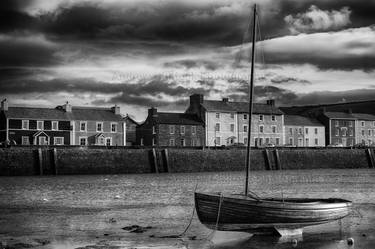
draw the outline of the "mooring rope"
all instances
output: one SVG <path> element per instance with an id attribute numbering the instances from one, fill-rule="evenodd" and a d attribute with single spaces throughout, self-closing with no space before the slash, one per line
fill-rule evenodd
<path id="1" fill-rule="evenodd" d="M 220 197 L 219 202 L 218 212 L 215 226 L 215 230 L 219 229 L 218 228 L 219 218 L 220 218 L 221 206 L 223 201 L 223 197 L 222 193 L 220 193 Z"/>

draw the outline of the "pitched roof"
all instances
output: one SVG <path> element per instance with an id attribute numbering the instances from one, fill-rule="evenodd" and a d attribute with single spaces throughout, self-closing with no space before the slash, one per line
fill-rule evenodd
<path id="1" fill-rule="evenodd" d="M 285 115 L 284 118 L 284 123 L 285 125 L 304 126 L 324 126 L 317 120 L 312 118 L 296 115 Z"/>
<path id="2" fill-rule="evenodd" d="M 369 120 L 373 121 L 374 120 L 375 122 L 375 115 L 368 114 L 358 113 L 353 113 L 353 116 L 360 120 Z"/>
<path id="3" fill-rule="evenodd" d="M 157 123 L 162 124 L 174 124 L 185 125 L 183 124 L 190 125 L 203 125 L 203 121 L 196 115 L 195 114 L 177 113 L 171 113 L 157 112 L 157 116 L 154 117 L 154 119 Z"/>
<path id="4" fill-rule="evenodd" d="M 232 112 L 237 112 L 248 113 L 249 111 L 249 104 L 246 102 L 231 102 L 208 100 L 204 100 L 202 106 L 208 111 Z M 253 113 L 256 114 L 269 114 L 282 115 L 283 113 L 280 109 L 272 105 L 262 104 L 258 103 L 254 103 L 253 106 Z"/>
<path id="5" fill-rule="evenodd" d="M 332 118 L 349 119 L 356 119 L 354 115 L 352 113 L 342 112 L 324 112 L 323 115 L 327 117 L 332 119 Z"/>
<path id="6" fill-rule="evenodd" d="M 22 107 L 9 107 L 5 113 L 6 117 L 11 118 L 35 119 L 52 120 L 89 120 L 112 121 L 121 121 L 122 119 L 121 115 L 114 114 L 110 108 L 83 107 L 72 107 L 72 112 L 66 112 L 59 106 L 55 108 Z"/>

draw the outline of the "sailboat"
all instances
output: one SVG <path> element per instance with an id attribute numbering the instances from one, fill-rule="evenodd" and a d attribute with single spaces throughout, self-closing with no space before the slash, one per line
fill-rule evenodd
<path id="1" fill-rule="evenodd" d="M 253 97 L 253 86 L 254 70 L 255 44 L 257 13 L 256 5 L 254 5 L 254 10 L 252 34 L 252 50 L 249 101 L 249 116 L 246 165 L 246 175 L 245 190 L 244 194 L 205 193 L 201 192 L 195 192 L 195 207 L 200 222 L 210 229 L 222 231 L 241 231 L 253 233 L 275 233 L 281 236 L 302 234 L 302 229 L 307 226 L 317 225 L 341 219 L 349 215 L 352 206 L 352 202 L 347 200 L 335 198 L 322 199 L 304 198 L 262 198 L 248 190 L 249 172 L 250 166 L 251 124 Z"/>

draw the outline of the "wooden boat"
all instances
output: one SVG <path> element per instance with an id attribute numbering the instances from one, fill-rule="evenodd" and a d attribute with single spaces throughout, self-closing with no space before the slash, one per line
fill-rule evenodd
<path id="1" fill-rule="evenodd" d="M 343 218 L 349 214 L 352 203 L 346 200 L 333 198 L 327 199 L 292 198 L 282 199 L 271 198 L 255 199 L 249 196 L 232 194 L 230 195 L 224 195 L 220 193 L 195 193 L 195 204 L 199 220 L 210 229 L 224 231 L 242 231 L 256 233 L 273 233 L 276 229 L 281 235 L 284 229 L 295 230 L 308 226 L 321 224 Z"/>
<path id="2" fill-rule="evenodd" d="M 334 198 L 324 199 L 294 198 L 261 198 L 253 194 L 249 194 L 248 184 L 250 164 L 251 132 L 248 132 L 248 137 L 246 165 L 246 171 L 245 194 L 239 194 L 207 193 L 195 192 L 195 206 L 199 220 L 210 229 L 224 231 L 244 231 L 254 233 L 271 233 L 276 232 L 280 235 L 291 235 L 302 234 L 302 228 L 308 226 L 321 224 L 341 219 L 348 215 L 351 211 L 352 203 L 347 200 Z M 253 95 L 254 55 L 255 50 L 256 4 L 254 9 L 251 70 L 249 102 L 249 119 L 248 130 L 251 131 L 251 124 Z"/>

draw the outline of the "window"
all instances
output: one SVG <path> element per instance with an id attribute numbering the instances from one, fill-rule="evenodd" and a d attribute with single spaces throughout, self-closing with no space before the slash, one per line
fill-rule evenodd
<path id="1" fill-rule="evenodd" d="M 152 138 L 152 146 L 155 146 L 156 142 L 155 144 L 155 138 Z"/>
<path id="2" fill-rule="evenodd" d="M 234 132 L 234 124 L 230 124 L 230 131 L 233 132 Z"/>
<path id="3" fill-rule="evenodd" d="M 86 121 L 81 121 L 80 124 L 80 131 L 86 131 L 87 123 Z"/>
<path id="4" fill-rule="evenodd" d="M 263 121 L 263 115 L 259 115 L 259 121 Z"/>
<path id="5" fill-rule="evenodd" d="M 180 143 L 181 141 L 181 146 L 185 146 L 185 139 L 181 139 L 181 140 Z"/>
<path id="6" fill-rule="evenodd" d="M 353 125 L 352 121 L 349 121 L 349 127 L 352 127 Z"/>
<path id="7" fill-rule="evenodd" d="M 52 121 L 52 130 L 58 130 L 58 121 Z"/>
<path id="8" fill-rule="evenodd" d="M 113 133 L 117 132 L 117 123 L 111 123 L 111 132 Z"/>
<path id="9" fill-rule="evenodd" d="M 219 132 L 220 130 L 220 123 L 216 123 L 215 127 L 215 131 Z"/>
<path id="10" fill-rule="evenodd" d="M 289 132 L 291 136 L 293 133 L 293 128 L 289 128 Z"/>
<path id="11" fill-rule="evenodd" d="M 305 140 L 305 146 L 309 146 L 309 139 L 307 137 Z"/>
<path id="12" fill-rule="evenodd" d="M 181 134 L 185 134 L 185 126 L 180 126 L 180 132 Z"/>
<path id="13" fill-rule="evenodd" d="M 216 118 L 219 119 L 220 117 L 220 113 L 216 113 Z"/>
<path id="14" fill-rule="evenodd" d="M 22 136 L 22 145 L 30 145 L 29 137 L 27 136 Z"/>
<path id="15" fill-rule="evenodd" d="M 339 129 L 337 127 L 336 132 L 336 134 L 334 135 L 339 136 Z"/>
<path id="16" fill-rule="evenodd" d="M 106 146 L 111 146 L 112 144 L 112 138 L 110 137 L 108 137 L 104 140 L 106 140 Z"/>
<path id="17" fill-rule="evenodd" d="M 373 136 L 375 136 L 375 128 L 373 131 Z"/>
<path id="18" fill-rule="evenodd" d="M 247 138 L 244 138 L 244 143 L 247 147 L 248 139 Z"/>
<path id="19" fill-rule="evenodd" d="M 191 131 L 192 135 L 195 135 L 196 133 L 196 126 L 191 126 Z"/>
<path id="20" fill-rule="evenodd" d="M 264 126 L 262 125 L 260 126 L 259 127 L 259 132 L 262 133 L 264 132 Z"/>
<path id="21" fill-rule="evenodd" d="M 87 137 L 79 137 L 80 145 L 82 146 L 86 146 L 87 144 Z"/>
<path id="22" fill-rule="evenodd" d="M 270 139 L 268 138 L 266 138 L 265 141 L 266 144 L 269 144 L 270 143 Z"/>
<path id="23" fill-rule="evenodd" d="M 309 132 L 308 128 L 305 128 L 305 134 L 308 134 L 308 130 Z"/>
<path id="24" fill-rule="evenodd" d="M 365 126 L 365 122 L 363 121 L 361 121 L 361 126 L 364 127 Z"/>
<path id="25" fill-rule="evenodd" d="M 298 131 L 301 136 L 302 133 L 302 128 L 298 128 Z"/>
<path id="26" fill-rule="evenodd" d="M 152 134 L 156 134 L 156 131 L 155 126 L 152 126 Z"/>
<path id="27" fill-rule="evenodd" d="M 231 119 L 234 119 L 234 113 L 231 113 L 230 115 Z"/>
<path id="28" fill-rule="evenodd" d="M 349 136 L 353 136 L 353 129 L 349 129 Z"/>
<path id="29" fill-rule="evenodd" d="M 102 132 L 103 130 L 103 123 L 101 122 L 97 122 L 96 124 L 97 132 Z"/>
<path id="30" fill-rule="evenodd" d="M 197 139 L 192 139 L 191 142 L 191 146 L 198 146 L 198 144 Z"/>
<path id="31" fill-rule="evenodd" d="M 142 137 L 140 140 L 140 145 L 143 146 L 144 144 L 144 139 Z"/>
<path id="32" fill-rule="evenodd" d="M 342 136 L 347 136 L 347 128 L 346 127 L 342 127 L 341 132 L 342 130 Z"/>
<path id="33" fill-rule="evenodd" d="M 170 139 L 169 142 L 169 146 L 175 146 L 175 140 L 174 139 Z"/>
<path id="34" fill-rule="evenodd" d="M 260 147 L 263 143 L 263 138 L 259 138 L 258 142 L 259 140 L 259 145 Z"/>
<path id="35" fill-rule="evenodd" d="M 170 134 L 174 134 L 175 130 L 175 126 L 173 125 L 169 125 L 169 132 Z"/>
<path id="36" fill-rule="evenodd" d="M 318 128 L 315 128 L 314 131 L 315 134 L 318 134 Z"/>
<path id="37" fill-rule="evenodd" d="M 338 127 L 339 125 L 339 121 L 336 120 L 335 123 L 335 127 Z"/>
<path id="38" fill-rule="evenodd" d="M 248 132 L 248 127 L 249 126 L 245 125 L 243 127 L 243 132 L 247 132 L 246 133 Z"/>
<path id="39" fill-rule="evenodd" d="M 276 138 L 276 145 L 280 145 L 280 138 Z"/>
<path id="40" fill-rule="evenodd" d="M 97 143 L 99 144 L 97 145 L 104 145 L 105 143 L 105 138 L 102 136 L 101 135 L 98 139 Z"/>
<path id="41" fill-rule="evenodd" d="M 22 120 L 22 129 L 27 130 L 29 129 L 29 120 Z"/>
<path id="42" fill-rule="evenodd" d="M 44 128 L 44 121 L 37 121 L 37 130 L 43 130 Z"/>
<path id="43" fill-rule="evenodd" d="M 215 145 L 220 145 L 221 144 L 220 137 L 216 137 L 214 143 L 215 141 Z"/>
<path id="44" fill-rule="evenodd" d="M 276 116 L 274 115 L 272 115 L 271 118 L 272 121 L 276 121 Z"/>
<path id="45" fill-rule="evenodd" d="M 54 137 L 54 145 L 64 145 L 64 137 Z"/>
<path id="46" fill-rule="evenodd" d="M 375 121 L 373 121 L 373 125 L 375 128 Z"/>
<path id="47" fill-rule="evenodd" d="M 293 145 L 293 138 L 289 138 L 289 145 Z"/>
<path id="48" fill-rule="evenodd" d="M 318 140 L 319 139 L 315 138 L 315 145 L 316 145 L 320 144 L 318 142 Z"/>
<path id="49" fill-rule="evenodd" d="M 48 142 L 47 137 L 43 136 L 39 136 L 39 145 L 48 145 Z"/>
<path id="50" fill-rule="evenodd" d="M 247 118 L 247 114 L 244 114 L 243 118 L 246 120 Z"/>
<path id="51" fill-rule="evenodd" d="M 361 131 L 362 136 L 365 136 L 365 130 L 363 128 Z"/>
<path id="52" fill-rule="evenodd" d="M 371 136 L 371 130 L 369 128 L 368 132 L 368 136 Z"/>
<path id="53" fill-rule="evenodd" d="M 272 126 L 272 133 L 276 133 L 276 126 Z"/>
<path id="54" fill-rule="evenodd" d="M 372 144 L 372 140 L 368 140 L 368 145 L 371 145 Z"/>

